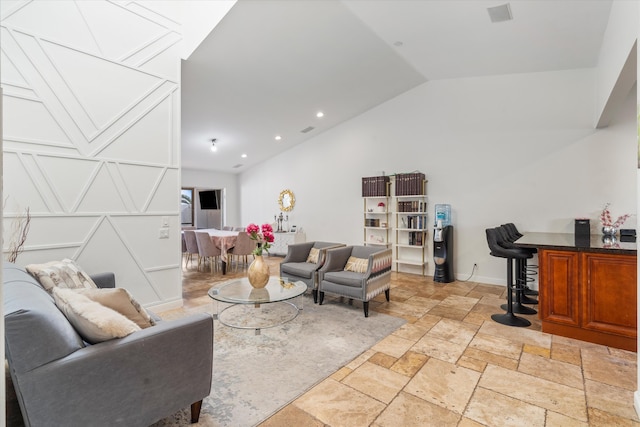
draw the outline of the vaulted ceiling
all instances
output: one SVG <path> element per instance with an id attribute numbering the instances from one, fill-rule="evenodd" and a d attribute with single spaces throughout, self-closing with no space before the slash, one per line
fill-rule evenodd
<path id="1" fill-rule="evenodd" d="M 406 91 L 430 80 L 596 67 L 612 3 L 608 0 L 513 0 L 508 3 L 513 20 L 492 23 L 487 8 L 504 5 L 507 1 L 463 0 L 239 0 L 182 66 L 182 164 L 183 168 L 238 173 Z M 214 154 L 210 149 L 213 137 L 218 149 Z M 324 117 L 315 117 L 320 110 Z"/>

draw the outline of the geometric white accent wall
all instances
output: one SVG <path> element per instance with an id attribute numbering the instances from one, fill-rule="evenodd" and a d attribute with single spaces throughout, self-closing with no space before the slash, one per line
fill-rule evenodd
<path id="1" fill-rule="evenodd" d="M 69 1 L 0 1 L 1 83 L 3 88 L 4 220 L 5 239 L 13 221 L 29 206 L 32 220 L 24 251 L 16 261 L 21 265 L 73 258 L 89 273 L 114 271 L 118 286 L 128 288 L 141 303 L 148 305 L 181 300 L 181 255 L 179 210 L 180 188 L 180 55 L 181 27 L 178 16 L 170 16 L 167 3 L 122 1 Z M 169 226 L 169 239 L 159 239 L 159 228 Z M 5 241 L 2 248 L 5 253 L 9 242 Z M 213 20 L 208 25 L 212 28 L 218 21 Z"/>

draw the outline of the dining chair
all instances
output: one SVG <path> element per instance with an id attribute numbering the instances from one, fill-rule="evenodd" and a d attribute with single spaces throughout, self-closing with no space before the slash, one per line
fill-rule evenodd
<path id="1" fill-rule="evenodd" d="M 198 247 L 196 238 L 196 234 L 194 230 L 184 230 L 183 235 L 185 240 L 186 250 L 185 268 L 187 268 L 190 261 L 193 265 L 193 255 L 195 254 L 198 258 L 198 268 L 200 263 Z"/>
<path id="2" fill-rule="evenodd" d="M 235 259 L 236 263 L 236 271 L 238 266 L 241 258 L 244 262 L 243 265 L 248 265 L 248 256 L 253 254 L 253 252 L 256 248 L 256 241 L 252 240 L 247 232 L 239 232 L 237 238 L 236 242 L 233 248 L 228 251 L 229 260 L 232 266 Z"/>
<path id="3" fill-rule="evenodd" d="M 213 242 L 210 235 L 206 232 L 195 232 L 198 248 L 200 260 L 203 265 L 203 271 L 207 261 L 209 261 L 210 265 L 211 273 L 218 269 L 218 262 L 220 258 L 221 254 L 221 249 L 216 246 Z"/>

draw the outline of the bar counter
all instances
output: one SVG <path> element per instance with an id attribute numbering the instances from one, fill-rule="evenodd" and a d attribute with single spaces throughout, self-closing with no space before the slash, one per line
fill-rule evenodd
<path id="1" fill-rule="evenodd" d="M 527 233 L 515 242 L 520 248 L 537 248 L 539 269 L 539 314 L 544 332 L 629 350 L 636 351 L 637 343 L 637 250 L 635 242 L 623 242 L 619 240 L 605 239 L 600 234 L 584 239 L 577 238 L 572 234 L 550 233 Z"/>
<path id="2" fill-rule="evenodd" d="M 614 240 L 608 239 L 605 240 L 602 235 L 594 235 L 589 238 L 583 239 L 572 234 L 566 233 L 549 233 L 536 232 L 532 233 L 527 233 L 515 242 L 519 246 L 529 248 L 538 248 L 564 250 L 584 251 L 602 253 L 614 253 L 621 254 L 636 255 L 637 249 L 636 242 L 622 242 L 619 238 Z"/>

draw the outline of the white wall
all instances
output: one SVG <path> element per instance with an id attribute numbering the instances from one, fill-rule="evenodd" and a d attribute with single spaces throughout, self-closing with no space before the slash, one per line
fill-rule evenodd
<path id="1" fill-rule="evenodd" d="M 596 122 L 599 128 L 608 125 L 612 112 L 625 99 L 627 91 L 634 83 L 637 77 L 636 56 L 636 43 L 638 28 L 638 18 L 639 8 L 637 0 L 615 0 L 612 4 L 607 26 L 600 51 L 597 70 L 597 80 Z"/>
<path id="2" fill-rule="evenodd" d="M 455 230 L 455 270 L 458 278 L 467 278 L 475 262 L 479 266 L 473 280 L 504 284 L 506 271 L 503 260 L 490 257 L 484 229 L 513 221 L 521 231 L 573 232 L 573 218 L 586 216 L 592 219 L 593 229 L 597 233 L 597 216 L 606 202 L 611 202 L 613 214 L 636 213 L 636 142 L 635 92 L 607 129 L 593 130 L 593 113 L 596 101 L 594 69 L 569 71 L 474 78 L 428 82 L 242 174 L 240 184 L 243 222 L 268 220 L 277 207 L 276 197 L 283 188 L 291 188 L 297 200 L 293 222 L 305 229 L 308 240 L 327 240 L 361 245 L 363 239 L 363 208 L 361 194 L 361 176 L 417 171 L 426 173 L 430 221 L 436 203 L 451 203 Z M 428 274 L 434 274 L 430 242 Z"/>
<path id="3" fill-rule="evenodd" d="M 183 168 L 181 177 L 182 187 L 188 188 L 215 189 L 223 189 L 223 195 L 224 201 L 223 206 L 224 210 L 223 217 L 223 225 L 241 226 L 239 213 L 240 211 L 240 197 L 237 183 L 238 175 L 217 172 L 187 169 Z"/>
<path id="4" fill-rule="evenodd" d="M 34 2 L 0 2 L 2 55 L 1 66 L 5 126 L 3 136 L 4 165 L 5 227 L 10 227 L 12 220 L 29 206 L 33 218 L 24 253 L 16 260 L 20 265 L 72 258 L 89 272 L 115 271 L 118 286 L 125 287 L 143 304 L 181 303 L 180 232 L 179 203 L 180 185 L 180 65 L 182 29 L 178 17 L 193 22 L 189 17 L 210 9 L 202 2 L 32 1 Z M 218 16 L 210 13 L 204 34 L 208 33 L 228 10 L 223 8 Z M 167 219 L 171 237 L 159 241 L 159 229 Z"/>

